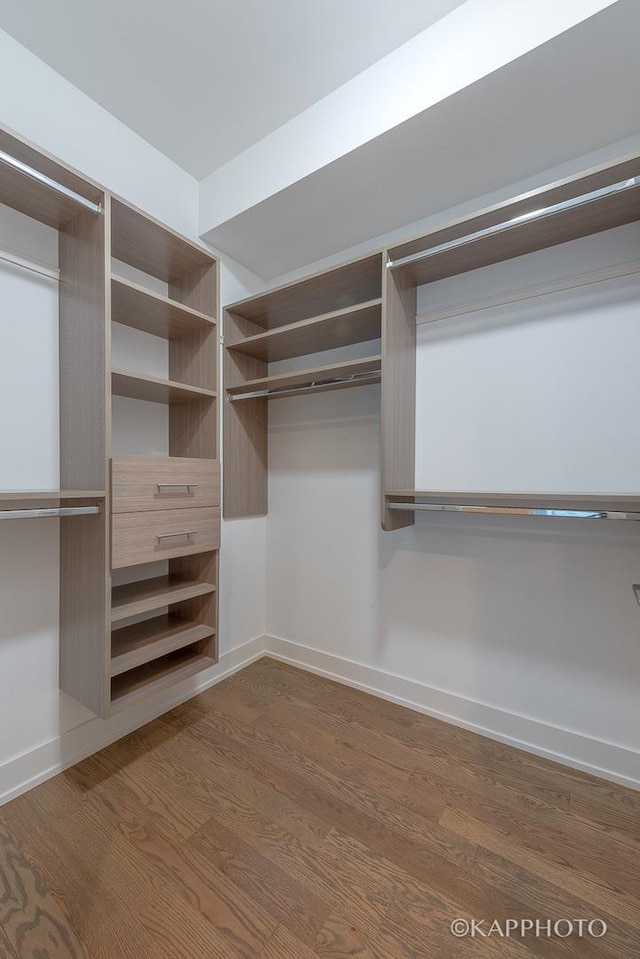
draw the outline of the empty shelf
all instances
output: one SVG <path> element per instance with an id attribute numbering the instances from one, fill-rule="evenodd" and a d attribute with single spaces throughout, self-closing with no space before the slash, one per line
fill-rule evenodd
<path id="1" fill-rule="evenodd" d="M 114 587 L 112 594 L 112 623 L 118 622 L 133 616 L 162 608 L 166 606 L 215 592 L 216 587 L 212 584 L 195 581 L 189 581 L 163 576 L 130 584 Z"/>
<path id="2" fill-rule="evenodd" d="M 386 500 L 410 504 L 422 502 L 438 505 L 459 505 L 471 507 L 491 507 L 517 509 L 539 509 L 599 512 L 640 512 L 640 496 L 632 494 L 568 493 L 551 493 L 454 491 L 391 490 L 385 493 Z"/>
<path id="3" fill-rule="evenodd" d="M 167 339 L 176 339 L 191 333 L 215 329 L 215 319 L 121 277 L 112 275 L 111 280 L 112 302 L 112 321 Z"/>
<path id="4" fill-rule="evenodd" d="M 112 652 L 111 661 L 111 676 L 114 677 L 158 658 L 212 636 L 215 632 L 214 628 L 201 624 L 175 619 L 168 614 L 113 631 L 111 639 Z"/>
<path id="5" fill-rule="evenodd" d="M 267 394 L 273 390 L 274 397 L 278 395 L 277 391 L 283 391 L 283 395 L 293 395 L 297 389 L 304 390 L 312 388 L 316 390 L 324 390 L 371 384 L 380 381 L 381 355 L 284 374 L 274 375 L 258 379 L 250 380 L 239 386 L 227 388 L 231 397 L 241 399 L 257 393 Z M 358 377 L 358 379 L 348 379 L 351 377 Z"/>
<path id="6" fill-rule="evenodd" d="M 182 403 L 205 398 L 216 398 L 216 392 L 164 379 L 118 370 L 112 370 L 112 393 L 116 395 L 159 403 Z"/>
<path id="7" fill-rule="evenodd" d="M 18 490 L 0 491 L 0 504 L 24 503 L 29 502 L 42 505 L 49 502 L 56 504 L 67 501 L 74 501 L 105 499 L 105 490 L 32 490 L 26 491 Z"/>
<path id="8" fill-rule="evenodd" d="M 237 343 L 229 345 L 229 349 L 268 362 L 277 361 L 377 339 L 381 336 L 381 299 L 375 299 L 365 303 L 290 324 L 245 339 Z"/>
<path id="9" fill-rule="evenodd" d="M 147 699 L 158 691 L 174 685 L 214 665 L 217 660 L 190 648 L 138 668 L 113 679 L 111 683 L 111 714 L 125 709 L 138 700 Z"/>

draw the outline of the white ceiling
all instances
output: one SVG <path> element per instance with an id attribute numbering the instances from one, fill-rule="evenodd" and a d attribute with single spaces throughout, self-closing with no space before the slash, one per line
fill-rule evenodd
<path id="1" fill-rule="evenodd" d="M 638 39 L 640 35 L 640 0 L 622 0 L 479 81 L 209 231 L 203 238 L 237 259 L 264 278 L 272 279 L 381 235 L 501 189 L 640 132 Z"/>
<path id="2" fill-rule="evenodd" d="M 465 0 L 109 0 L 108 5 L 91 0 L 0 0 L 0 27 L 176 163 L 201 179 L 462 4 Z"/>

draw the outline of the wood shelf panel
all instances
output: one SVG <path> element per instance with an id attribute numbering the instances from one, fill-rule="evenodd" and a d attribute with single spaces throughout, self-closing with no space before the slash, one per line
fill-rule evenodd
<path id="1" fill-rule="evenodd" d="M 342 347 L 381 338 L 381 298 L 369 302 L 286 325 L 264 333 L 249 337 L 228 348 L 260 360 L 272 362 Z"/>
<path id="2" fill-rule="evenodd" d="M 111 204 L 112 255 L 117 259 L 169 283 L 188 275 L 215 265 L 217 259 L 205 250 L 123 200 L 113 197 Z"/>
<path id="3" fill-rule="evenodd" d="M 382 271 L 382 253 L 376 253 L 341 266 L 292 283 L 236 303 L 227 307 L 230 311 L 267 329 L 272 329 L 308 318 L 340 310 L 381 297 Z"/>
<path id="4" fill-rule="evenodd" d="M 404 502 L 415 502 L 422 501 L 442 505 L 460 505 L 514 508 L 559 509 L 582 511 L 602 511 L 640 512 L 640 495 L 632 494 L 588 493 L 527 493 L 501 492 L 405 490 L 389 490 L 385 492 L 386 499 Z"/>
<path id="5" fill-rule="evenodd" d="M 213 628 L 199 623 L 194 623 L 179 619 L 169 614 L 114 630 L 111 636 L 111 674 L 112 678 L 212 636 L 214 632 Z"/>
<path id="6" fill-rule="evenodd" d="M 125 278 L 112 274 L 111 279 L 112 309 L 111 321 L 166 339 L 173 340 L 189 334 L 209 330 L 216 325 L 215 319 L 150 290 Z"/>
<path id="7" fill-rule="evenodd" d="M 53 501 L 57 502 L 105 499 L 105 490 L 31 490 L 27 491 L 17 490 L 10 491 L 0 491 L 0 503 L 27 502 L 44 502 Z"/>
<path id="8" fill-rule="evenodd" d="M 216 586 L 210 583 L 186 580 L 168 576 L 163 576 L 112 588 L 112 606 L 111 619 L 112 623 L 119 622 L 128 618 L 201 596 L 216 592 Z"/>
<path id="9" fill-rule="evenodd" d="M 218 396 L 216 392 L 165 379 L 137 374 L 120 370 L 113 370 L 111 376 L 113 394 L 131 398 L 166 404 L 173 403 L 182 403 L 204 399 L 212 399 Z"/>
<path id="10" fill-rule="evenodd" d="M 140 700 L 149 698 L 158 692 L 194 676 L 216 664 L 216 660 L 195 650 L 188 649 L 144 666 L 115 678 L 111 681 L 111 706 L 110 713 L 114 714 L 123 710 Z"/>
<path id="11" fill-rule="evenodd" d="M 355 374 L 374 373 L 380 370 L 381 364 L 381 355 L 376 356 L 283 374 L 269 376 L 248 381 L 241 386 L 229 388 L 227 393 L 237 396 L 265 389 L 273 389 L 303 387 L 314 381 L 318 381 L 335 377 L 350 376 Z M 326 388 L 334 388 L 337 384 L 328 384 Z M 344 385 L 362 385 L 357 382 Z"/>

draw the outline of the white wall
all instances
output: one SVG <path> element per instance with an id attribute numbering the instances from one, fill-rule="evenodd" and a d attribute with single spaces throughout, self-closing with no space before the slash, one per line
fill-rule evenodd
<path id="1" fill-rule="evenodd" d="M 261 651 L 265 612 L 265 520 L 223 524 L 220 599 L 220 665 L 197 679 L 105 723 L 58 691 L 58 522 L 35 520 L 0 523 L 0 801 L 142 722 L 204 683 L 208 683 Z M 0 117 L 3 123 L 186 235 L 197 238 L 197 182 L 1 31 L 0 34 Z M 38 348 L 38 363 L 29 385 L 33 401 L 27 408 L 15 402 L 8 376 L 2 377 L 0 488 L 55 487 L 59 483 L 56 452 L 57 376 L 54 284 L 49 280 L 39 280 L 10 268 L 0 268 L 4 330 L 0 330 L 1 373 L 17 375 L 18 364 L 5 364 L 10 349 L 13 356 Z M 55 263 L 57 248 L 55 233 L 5 209 L 0 209 L 0 246 L 36 260 Z M 221 269 L 222 303 L 260 290 L 264 284 L 234 262 L 225 260 Z M 153 356 L 131 331 L 117 331 L 113 353 L 122 360 L 162 362 L 160 351 Z M 30 459 L 20 458 L 20 473 L 7 451 L 18 450 L 27 438 Z M 148 424 L 158 437 L 164 426 L 156 411 L 151 411 Z M 36 311 L 44 328 L 34 344 L 33 327 Z M 10 306 L 14 309 L 16 323 L 8 323 Z M 118 443 L 126 447 L 126 432 L 120 432 Z M 48 313 L 42 314 L 42 296 Z"/>
<path id="2" fill-rule="evenodd" d="M 640 613 L 631 586 L 640 580 L 640 530 L 632 523 L 418 514 L 415 528 L 384 534 L 379 525 L 379 392 L 370 387 L 270 402 L 270 478 L 267 529 L 267 628 L 269 648 L 277 655 L 499 738 L 640 788 L 640 701 L 636 692 L 640 666 Z M 634 428 L 638 406 L 637 363 L 639 285 L 637 277 L 418 328 L 418 488 L 567 488 L 635 490 L 640 466 Z M 418 314 L 608 265 L 638 259 L 640 234 L 636 225 L 421 289 Z"/>

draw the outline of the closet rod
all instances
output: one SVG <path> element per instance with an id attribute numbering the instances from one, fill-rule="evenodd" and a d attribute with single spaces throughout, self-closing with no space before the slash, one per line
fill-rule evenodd
<path id="1" fill-rule="evenodd" d="M 84 506 L 82 507 L 65 507 L 0 510 L 0 520 L 26 519 L 33 518 L 58 518 L 83 515 L 99 515 L 102 509 L 98 506 Z"/>
<path id="2" fill-rule="evenodd" d="M 234 401 L 263 397 L 277 397 L 323 389 L 350 383 L 365 383 L 370 380 L 374 383 L 379 382 L 381 370 L 374 370 L 343 377 L 314 381 L 308 385 L 269 389 L 240 394 L 229 394 L 229 400 Z"/>
<path id="3" fill-rule="evenodd" d="M 59 269 L 46 266 L 19 256 L 11 252 L 0 249 L 0 260 L 11 264 L 48 278 L 58 280 L 60 273 Z"/>
<path id="4" fill-rule="evenodd" d="M 636 187 L 640 184 L 640 177 L 636 176 L 609 186 L 554 204 L 525 213 L 494 225 L 446 242 L 434 247 L 394 260 L 387 260 L 387 268 L 394 269 L 450 251 L 466 245 L 474 241 L 496 235 L 524 223 L 539 220 L 576 208 L 617 193 Z"/>
<path id="5" fill-rule="evenodd" d="M 98 214 L 102 212 L 102 206 L 97 204 L 37 170 L 29 166 L 16 158 L 5 152 L 0 150 L 0 162 L 12 167 L 27 176 L 39 182 L 58 193 L 65 196 L 81 206 L 93 212 Z"/>
<path id="6" fill-rule="evenodd" d="M 556 509 L 549 511 L 536 507 L 519 507 L 477 506 L 450 504 L 424 503 L 388 502 L 386 508 L 403 511 L 419 511 L 452 512 L 479 514 L 539 516 L 550 518 L 565 518 L 619 520 L 640 521 L 640 512 L 632 512 L 601 510 L 584 510 Z"/>

